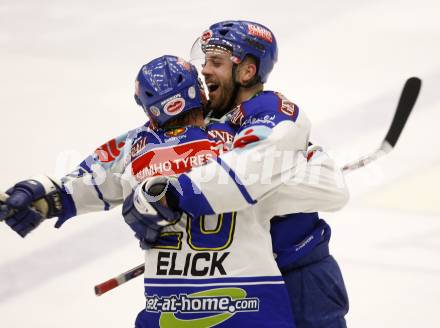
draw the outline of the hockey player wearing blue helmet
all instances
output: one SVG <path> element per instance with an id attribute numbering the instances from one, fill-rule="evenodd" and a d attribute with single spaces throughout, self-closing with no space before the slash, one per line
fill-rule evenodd
<path id="1" fill-rule="evenodd" d="M 203 60 L 202 70 L 209 93 L 209 106 L 215 117 L 220 117 L 230 111 L 236 106 L 263 91 L 264 85 L 278 58 L 277 40 L 269 29 L 260 24 L 246 21 L 225 21 L 214 24 L 198 38 L 191 52 L 192 60 Z"/>
<path id="2" fill-rule="evenodd" d="M 276 38 L 268 28 L 255 22 L 233 20 L 216 23 L 210 26 L 195 43 L 191 52 L 193 60 L 204 55 L 202 72 L 209 92 L 208 115 L 236 125 L 239 129 L 253 118 L 256 112 L 267 113 L 281 111 L 287 113 L 296 113 L 305 114 L 278 92 L 264 91 L 264 85 L 277 60 L 278 54 Z M 296 324 L 299 328 L 336 327 L 346 327 L 344 316 L 348 311 L 348 298 L 339 266 L 329 252 L 330 226 L 318 218 L 317 208 L 312 209 L 309 213 L 292 214 L 282 220 L 273 219 L 271 229 L 274 251 L 277 255 L 277 261 L 287 285 Z M 297 249 L 307 241 L 312 231 L 321 230 L 323 235 L 318 238 L 319 242 L 304 254 L 295 254 Z M 179 199 L 180 204 L 185 204 L 185 199 Z"/>
<path id="3" fill-rule="evenodd" d="M 188 213 L 174 212 L 163 206 L 158 197 L 167 181 L 162 177 L 183 173 L 217 155 L 218 146 L 228 142 L 211 136 L 229 135 L 233 138 L 234 130 L 226 123 L 213 123 L 203 128 L 202 101 L 197 83 L 197 72 L 193 66 L 166 55 L 152 61 L 142 67 L 137 77 L 135 99 L 147 114 L 154 127 L 154 138 L 151 131 L 135 137 L 146 137 L 150 142 L 148 148 L 131 160 L 133 172 L 140 182 L 139 186 L 124 200 L 123 213 L 126 223 L 131 227 L 145 251 L 145 284 L 146 308 L 140 312 L 136 320 L 136 328 L 163 327 L 240 327 L 247 325 L 254 327 L 295 327 L 290 308 L 286 289 L 272 254 L 269 225 L 270 216 L 256 218 L 247 224 L 248 218 L 254 218 L 253 211 L 225 213 L 219 215 L 193 216 Z M 244 302 L 259 302 L 251 311 L 237 309 L 229 312 L 214 304 L 219 301 L 227 302 L 232 297 Z M 197 308 L 197 302 L 209 302 L 209 307 Z M 151 168 L 167 167 L 171 167 L 151 174 Z M 259 256 L 263 268 L 250 259 Z M 177 304 L 173 310 L 166 307 L 168 301 Z M 261 238 L 258 248 L 252 243 L 256 237 Z M 150 184 L 152 176 L 162 183 Z M 225 308 L 236 307 L 233 302 Z M 138 163 L 142 163 L 142 169 L 138 170 Z"/>

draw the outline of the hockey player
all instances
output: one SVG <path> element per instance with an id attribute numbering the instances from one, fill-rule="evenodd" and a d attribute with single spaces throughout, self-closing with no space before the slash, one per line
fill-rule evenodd
<path id="1" fill-rule="evenodd" d="M 254 327 L 294 327 L 286 290 L 272 253 L 270 238 L 269 221 L 273 215 L 266 216 L 266 220 L 256 220 L 255 212 L 262 212 L 260 205 L 248 210 L 215 215 L 193 216 L 189 213 L 173 213 L 151 199 L 148 175 L 142 174 L 138 177 L 145 181 L 124 201 L 123 212 L 126 221 L 136 233 L 144 248 L 153 247 L 146 252 L 145 280 L 146 308 L 137 318 L 137 327 L 154 327 L 159 323 L 161 327 L 178 327 L 184 325 L 191 327 L 237 327 L 246 325 Z M 179 126 L 170 114 L 170 105 L 174 113 L 187 116 L 196 110 L 188 99 L 193 91 L 189 90 L 190 75 L 185 76 L 183 87 L 172 83 L 176 68 L 171 65 L 153 61 L 140 71 L 138 76 L 136 97 L 156 127 L 155 138 L 160 141 L 133 159 L 133 168 L 138 161 L 145 172 L 149 172 L 154 159 L 157 167 L 168 165 L 173 169 L 168 172 L 163 171 L 161 175 L 170 175 L 185 162 L 203 164 L 218 155 L 217 149 L 223 149 L 223 143 L 209 137 L 209 132 L 214 131 L 211 125 L 205 130 L 189 125 L 194 121 L 180 119 Z M 233 137 L 233 130 L 225 123 L 222 132 Z M 176 100 L 181 101 L 183 107 L 177 110 L 177 105 L 172 105 Z"/>
<path id="2" fill-rule="evenodd" d="M 271 31 L 261 24 L 245 21 L 225 21 L 212 25 L 195 44 L 200 46 L 205 56 L 203 72 L 209 92 L 210 115 L 230 123 L 237 130 L 233 145 L 236 150 L 220 156 L 215 163 L 193 169 L 190 173 L 179 175 L 178 182 L 184 193 L 177 192 L 172 186 L 166 194 L 169 205 L 176 210 L 188 212 L 195 216 L 219 213 L 243 209 L 258 203 L 257 200 L 275 188 L 277 183 L 262 185 L 257 183 L 246 184 L 246 177 L 253 173 L 264 171 L 264 163 L 250 161 L 257 148 L 264 149 L 274 145 L 280 150 L 296 148 L 301 150 L 301 142 L 309 137 L 302 134 L 310 132 L 302 128 L 301 113 L 297 106 L 278 93 L 263 90 L 264 85 L 277 59 L 277 46 L 275 37 Z M 277 261 L 287 285 L 297 327 L 346 327 L 344 315 L 348 312 L 348 299 L 341 272 L 336 261 L 329 253 L 330 226 L 320 219 L 313 204 L 314 194 L 304 194 L 292 195 L 292 201 L 301 198 L 310 198 L 310 208 L 296 211 L 306 213 L 290 214 L 272 221 L 271 231 L 274 251 L 277 255 Z M 220 186 L 212 179 L 205 181 L 202 177 L 216 175 L 229 177 L 228 183 Z M 237 171 L 231 170 L 232 164 L 238 162 L 253 163 Z M 281 115 L 289 116 L 294 123 L 288 125 L 277 118 Z M 227 202 L 222 200 L 221 195 L 231 195 Z M 333 199 L 335 206 L 341 203 L 339 199 Z M 274 170 L 282 170 L 275 165 Z"/>

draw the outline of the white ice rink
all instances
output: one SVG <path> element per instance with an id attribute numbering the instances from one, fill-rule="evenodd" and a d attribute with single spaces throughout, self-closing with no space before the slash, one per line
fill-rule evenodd
<path id="1" fill-rule="evenodd" d="M 133 100 L 133 83 L 140 65 L 165 53 L 187 57 L 193 41 L 211 23 L 229 18 L 254 20 L 269 26 L 278 38 L 279 60 L 266 87 L 281 91 L 308 113 L 313 123 L 312 140 L 323 145 L 342 164 L 376 148 L 386 132 L 404 81 L 413 74 L 423 79 L 421 96 L 395 150 L 372 165 L 346 177 L 351 191 L 351 202 L 342 212 L 322 215 L 333 227 L 331 247 L 343 270 L 350 299 L 349 327 L 435 328 L 440 326 L 440 107 L 440 0 L 405 0 L 263 1 L 257 0 L 187 1 L 65 1 L 0 0 L 0 135 L 1 141 L 0 190 L 5 190 L 16 181 L 42 173 L 60 176 L 104 141 L 142 123 L 145 115 Z M 142 262 L 142 254 L 128 227 L 122 222 L 119 208 L 111 212 L 88 215 L 69 220 L 60 231 L 53 228 L 53 222 L 46 222 L 24 241 L 1 222 L 0 231 L 0 328 L 25 328 L 131 327 L 136 314 L 143 306 L 143 281 L 139 278 L 98 298 L 94 294 L 93 285 Z"/>

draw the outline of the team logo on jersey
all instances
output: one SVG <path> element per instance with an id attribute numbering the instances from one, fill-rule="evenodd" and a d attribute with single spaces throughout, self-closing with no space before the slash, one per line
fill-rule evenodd
<path id="1" fill-rule="evenodd" d="M 186 128 L 180 127 L 182 128 L 176 128 L 169 130 L 164 133 L 165 136 L 170 138 L 172 137 L 176 137 L 183 134 L 187 131 L 187 128 Z"/>
<path id="2" fill-rule="evenodd" d="M 248 32 L 247 30 L 248 35 L 251 35 L 270 43 L 274 42 L 273 41 L 273 37 L 271 32 L 261 26 L 252 24 L 247 24 L 248 26 Z"/>
<path id="3" fill-rule="evenodd" d="M 213 34 L 214 33 L 210 30 L 206 30 L 202 35 L 200 39 L 202 44 L 205 45 L 208 43 L 211 38 Z"/>
<path id="4" fill-rule="evenodd" d="M 185 106 L 185 100 L 182 98 L 175 98 L 177 99 L 173 99 L 164 105 L 164 111 L 167 115 L 174 116 L 182 112 Z"/>

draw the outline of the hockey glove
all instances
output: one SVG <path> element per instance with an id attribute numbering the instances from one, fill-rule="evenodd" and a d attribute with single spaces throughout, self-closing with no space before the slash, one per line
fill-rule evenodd
<path id="1" fill-rule="evenodd" d="M 54 181 L 45 176 L 41 176 L 33 179 L 21 181 L 5 192 L 9 197 L 3 200 L 0 211 L 0 220 L 4 220 L 9 227 L 23 237 L 33 230 L 45 219 L 54 217 L 58 217 L 65 222 L 66 217 L 70 217 L 74 215 L 73 210 L 66 211 L 65 208 L 75 209 L 70 196 L 65 193 Z"/>
<path id="2" fill-rule="evenodd" d="M 123 206 L 123 215 L 125 221 L 135 233 L 135 237 L 140 240 L 140 247 L 143 249 L 150 249 L 159 237 L 161 229 L 165 226 L 173 224 L 179 220 L 181 216 L 181 212 L 171 210 L 160 201 L 164 194 L 168 183 L 168 179 L 164 177 L 159 177 L 147 180 L 140 184 L 125 200 Z"/>

